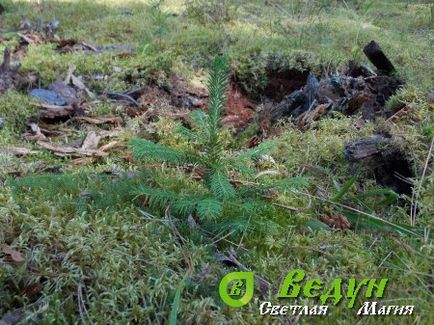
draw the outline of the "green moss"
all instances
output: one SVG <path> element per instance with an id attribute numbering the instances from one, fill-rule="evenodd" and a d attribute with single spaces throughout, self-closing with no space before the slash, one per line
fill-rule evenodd
<path id="1" fill-rule="evenodd" d="M 22 94 L 12 90 L 10 90 L 0 96 L 0 117 L 4 118 L 5 120 L 4 126 L 0 130 L 0 143 L 5 144 L 10 143 L 15 141 L 25 129 L 24 119 L 37 109 L 31 104 L 31 98 L 25 94 Z"/>

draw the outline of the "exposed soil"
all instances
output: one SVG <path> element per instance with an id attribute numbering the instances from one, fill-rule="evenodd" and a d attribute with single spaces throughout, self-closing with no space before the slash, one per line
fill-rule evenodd
<path id="1" fill-rule="evenodd" d="M 247 96 L 235 82 L 231 82 L 228 89 L 225 116 L 223 122 L 227 125 L 233 126 L 236 129 L 241 129 L 246 127 L 253 119 L 255 115 L 255 109 L 257 105 L 254 101 L 248 98 Z"/>
<path id="2" fill-rule="evenodd" d="M 279 102 L 287 95 L 293 92 L 302 88 L 306 84 L 309 73 L 309 71 L 302 72 L 294 69 L 287 70 L 282 70 L 278 71 L 274 70 L 267 71 L 267 77 L 268 81 L 266 86 L 261 94 L 274 102 Z"/>

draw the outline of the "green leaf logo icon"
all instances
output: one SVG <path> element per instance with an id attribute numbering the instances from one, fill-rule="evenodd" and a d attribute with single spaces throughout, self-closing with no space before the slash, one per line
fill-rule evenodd
<path id="1" fill-rule="evenodd" d="M 252 299 L 254 290 L 254 276 L 253 272 L 232 272 L 223 277 L 220 283 L 219 288 L 219 293 L 221 298 L 228 306 L 236 308 L 241 307 L 245 305 Z"/>

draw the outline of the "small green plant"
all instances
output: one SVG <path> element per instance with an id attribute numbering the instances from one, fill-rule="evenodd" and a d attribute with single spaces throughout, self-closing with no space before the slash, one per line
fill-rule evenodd
<path id="1" fill-rule="evenodd" d="M 228 66 L 224 57 L 217 57 L 212 64 L 208 85 L 209 95 L 209 106 L 207 114 L 201 111 L 194 111 L 191 117 L 195 127 L 191 130 L 184 127 L 179 127 L 179 132 L 196 150 L 178 150 L 164 146 L 142 139 L 135 139 L 130 142 L 136 158 L 151 161 L 165 162 L 177 166 L 193 165 L 202 175 L 200 183 L 196 185 L 195 190 L 188 190 L 179 186 L 174 190 L 154 186 L 162 181 L 157 180 L 149 185 L 142 184 L 138 189 L 137 194 L 146 196 L 150 205 L 163 210 L 170 206 L 171 210 L 179 215 L 186 215 L 193 214 L 202 220 L 213 221 L 215 225 L 227 227 L 234 231 L 243 231 L 255 224 L 270 224 L 272 217 L 278 216 L 277 208 L 264 197 L 269 193 L 305 183 L 304 179 L 296 178 L 275 182 L 267 185 L 235 179 L 236 176 L 242 177 L 254 175 L 253 161 L 272 149 L 273 142 L 263 143 L 255 148 L 244 150 L 234 154 L 229 154 L 223 143 L 222 130 L 222 112 L 224 108 L 226 98 L 225 94 L 227 87 Z"/>
<path id="2" fill-rule="evenodd" d="M 153 25 L 152 34 L 155 39 L 156 47 L 159 49 L 161 49 L 164 36 L 168 33 L 168 21 L 169 15 L 163 11 L 162 7 L 165 1 L 166 0 L 153 0 L 149 6 L 149 10 L 151 17 Z M 143 47 L 142 52 L 146 52 L 146 43 Z"/>
<path id="3" fill-rule="evenodd" d="M 430 23 L 433 24 L 434 22 L 434 4 L 431 4 L 430 11 L 431 14 L 430 19 Z"/>
<path id="4" fill-rule="evenodd" d="M 233 1 L 225 0 L 216 1 L 202 0 L 188 0 L 186 3 L 186 11 L 188 16 L 196 19 L 202 23 L 221 24 L 229 21 L 233 19 L 236 15 L 237 5 Z"/>

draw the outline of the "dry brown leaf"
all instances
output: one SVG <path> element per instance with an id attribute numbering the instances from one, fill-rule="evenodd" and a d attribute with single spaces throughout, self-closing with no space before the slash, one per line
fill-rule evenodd
<path id="1" fill-rule="evenodd" d="M 24 295 L 27 297 L 32 298 L 39 295 L 43 289 L 43 288 L 42 284 L 38 283 L 35 283 L 28 286 L 24 289 L 23 294 Z"/>
<path id="2" fill-rule="evenodd" d="M 19 263 L 24 262 L 24 258 L 22 257 L 21 253 L 11 248 L 9 245 L 5 244 L 0 244 L 0 251 L 9 256 L 14 262 Z"/>
<path id="3" fill-rule="evenodd" d="M 333 212 L 327 215 L 321 215 L 319 219 L 330 227 L 336 229 L 342 230 L 351 229 L 352 225 L 350 221 L 344 216 L 343 215 L 338 213 Z"/>

